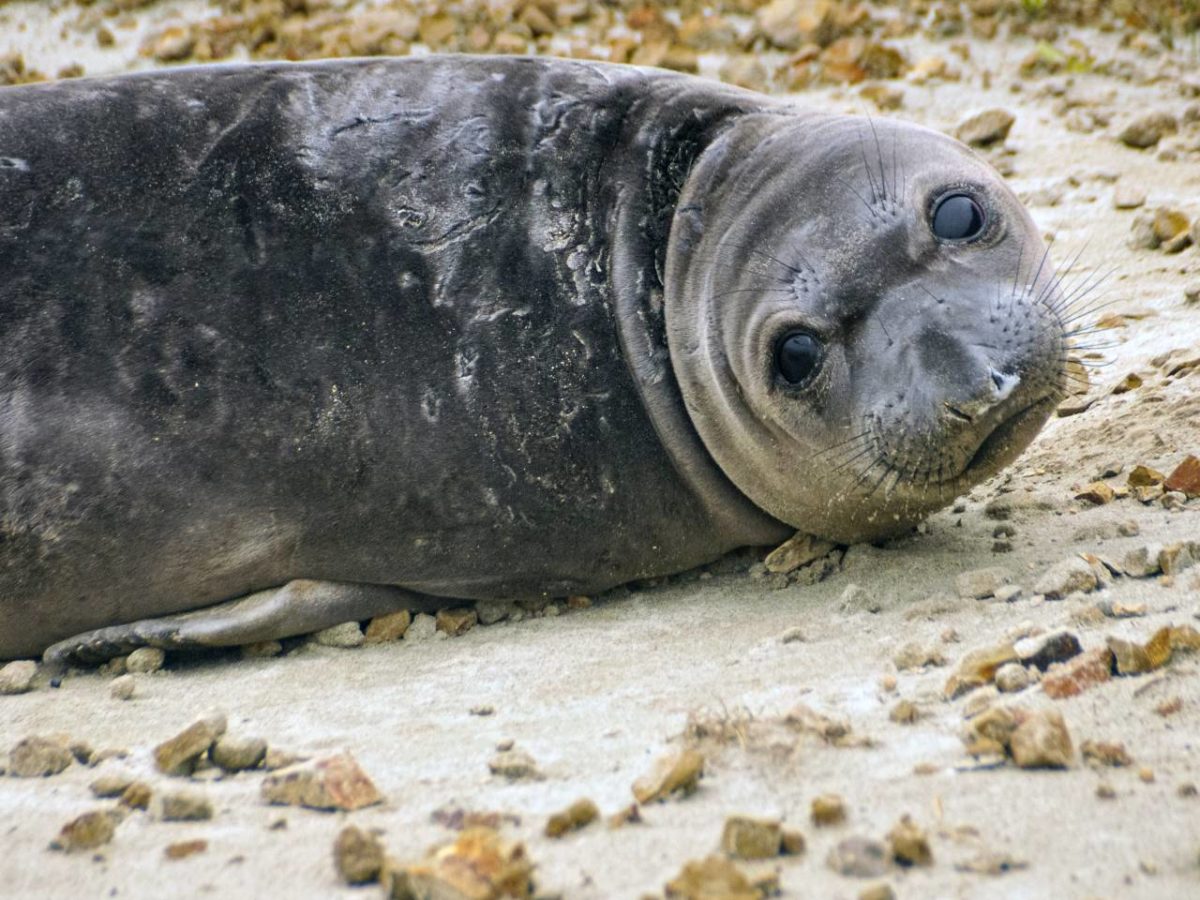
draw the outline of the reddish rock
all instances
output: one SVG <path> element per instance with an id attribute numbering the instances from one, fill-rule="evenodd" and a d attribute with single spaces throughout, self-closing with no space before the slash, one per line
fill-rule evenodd
<path id="1" fill-rule="evenodd" d="M 1189 455 L 1170 473 L 1165 482 L 1165 486 L 1168 491 L 1175 491 L 1183 493 L 1189 498 L 1200 497 L 1200 458 L 1194 455 Z"/>
<path id="2" fill-rule="evenodd" d="M 1052 665 L 1042 679 L 1041 684 L 1043 692 L 1048 696 L 1055 699 L 1061 699 L 1077 695 L 1097 684 L 1110 680 L 1113 666 L 1113 652 L 1106 648 L 1097 648 L 1085 652 L 1064 663 Z"/>
<path id="3" fill-rule="evenodd" d="M 349 811 L 382 802 L 382 797 L 368 776 L 362 770 L 349 752 L 343 752 L 335 755 L 287 767 L 269 775 L 263 781 L 261 791 L 264 800 L 273 804 L 298 805 L 316 809 Z"/>

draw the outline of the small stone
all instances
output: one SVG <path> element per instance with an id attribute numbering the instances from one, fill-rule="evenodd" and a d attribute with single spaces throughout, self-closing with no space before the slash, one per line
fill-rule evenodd
<path id="1" fill-rule="evenodd" d="M 921 715 L 919 707 L 910 700 L 901 700 L 889 711 L 889 719 L 893 722 L 900 724 L 912 724 L 919 720 Z"/>
<path id="2" fill-rule="evenodd" d="M 684 797 L 689 795 L 697 789 L 699 781 L 703 774 L 705 762 L 703 755 L 694 750 L 688 749 L 678 753 L 659 758 L 648 773 L 635 781 L 632 789 L 636 800 L 642 804 L 664 800 L 673 795 Z"/>
<path id="3" fill-rule="evenodd" d="M 1200 496 L 1200 457 L 1193 455 L 1188 455 L 1179 465 L 1174 468 L 1163 484 L 1168 491 L 1183 493 L 1189 500 Z"/>
<path id="4" fill-rule="evenodd" d="M 1062 714 L 1054 709 L 1041 709 L 1028 712 L 1012 734 L 1009 747 L 1012 757 L 1019 768 L 1068 768 L 1073 758 L 1073 745 Z"/>
<path id="5" fill-rule="evenodd" d="M 1158 558 L 1159 567 L 1165 576 L 1174 576 L 1195 565 L 1200 555 L 1200 544 L 1192 543 L 1176 542 L 1161 548 Z"/>
<path id="6" fill-rule="evenodd" d="M 538 769 L 535 761 L 532 756 L 524 751 L 515 749 L 508 749 L 497 753 L 488 763 L 489 770 L 494 775 L 501 776 L 513 781 L 522 780 L 539 780 L 543 777 Z"/>
<path id="7" fill-rule="evenodd" d="M 1000 667 L 995 674 L 995 683 L 998 690 L 1003 693 L 1016 693 L 1026 689 L 1037 680 L 1034 677 L 1026 667 L 1018 663 L 1009 663 Z"/>
<path id="8" fill-rule="evenodd" d="M 1155 772 L 1149 767 L 1140 767 L 1137 773 L 1139 780 L 1146 784 L 1154 783 L 1155 779 Z"/>
<path id="9" fill-rule="evenodd" d="M 52 776 L 60 773 L 70 766 L 74 758 L 66 741 L 35 735 L 23 739 L 14 746 L 9 754 L 8 774 L 17 777 L 31 778 Z"/>
<path id="10" fill-rule="evenodd" d="M 144 782 L 134 781 L 122 793 L 120 797 L 121 805 L 130 809 L 147 810 L 153 797 L 153 792 L 150 786 Z"/>
<path id="11" fill-rule="evenodd" d="M 1156 486 L 1162 484 L 1166 477 L 1159 471 L 1143 465 L 1137 465 L 1132 468 L 1127 478 L 1127 483 L 1131 488 Z"/>
<path id="12" fill-rule="evenodd" d="M 893 657 L 893 662 L 898 670 L 903 671 L 923 668 L 927 666 L 942 666 L 946 664 L 946 658 L 937 647 L 927 647 L 915 642 L 907 642 L 898 649 Z"/>
<path id="13" fill-rule="evenodd" d="M 956 586 L 959 597 L 966 599 L 981 599 L 993 596 L 998 589 L 1012 582 L 1012 576 L 1008 569 L 1001 567 L 991 567 L 963 572 L 956 577 Z"/>
<path id="14" fill-rule="evenodd" d="M 382 802 L 383 798 L 370 779 L 347 750 L 334 755 L 296 764 L 269 774 L 261 783 L 261 796 L 267 803 L 282 805 L 297 805 L 315 809 L 351 811 Z"/>
<path id="15" fill-rule="evenodd" d="M 780 642 L 783 644 L 800 643 L 806 641 L 806 636 L 803 630 L 796 625 L 785 630 L 780 636 Z"/>
<path id="16" fill-rule="evenodd" d="M 439 610 L 435 620 L 436 628 L 450 637 L 460 636 L 472 628 L 478 621 L 478 616 L 475 608 L 456 608 Z"/>
<path id="17" fill-rule="evenodd" d="M 1121 569 L 1128 577 L 1141 578 L 1150 577 L 1158 574 L 1162 571 L 1159 559 L 1162 548 L 1157 545 L 1146 545 L 1134 549 L 1125 554 L 1121 562 Z"/>
<path id="18" fill-rule="evenodd" d="M 710 856 L 703 860 L 687 862 L 679 874 L 665 885 L 664 893 L 667 900 L 756 900 L 763 896 L 743 873 L 728 859 L 718 856 Z"/>
<path id="19" fill-rule="evenodd" d="M 961 872 L 997 876 L 1010 872 L 1024 869 L 1028 867 L 1028 861 L 1015 858 L 1008 854 L 984 851 L 968 859 L 955 864 L 955 869 Z"/>
<path id="20" fill-rule="evenodd" d="M 933 863 L 932 853 L 926 833 L 906 814 L 893 828 L 887 837 L 892 856 L 896 863 L 902 866 L 929 866 Z"/>
<path id="21" fill-rule="evenodd" d="M 206 796 L 193 790 L 175 790 L 160 794 L 155 798 L 154 805 L 155 815 L 163 821 L 206 821 L 213 817 L 213 806 Z"/>
<path id="22" fill-rule="evenodd" d="M 1003 665 L 1018 659 L 1011 642 L 976 649 L 968 653 L 960 660 L 957 670 L 947 681 L 942 691 L 947 699 L 953 699 L 978 687 L 992 682 L 998 669 Z"/>
<path id="23" fill-rule="evenodd" d="M 1081 500 L 1096 505 L 1104 505 L 1112 502 L 1115 497 L 1115 492 L 1109 485 L 1102 481 L 1098 481 L 1089 484 L 1074 495 L 1075 499 Z"/>
<path id="24" fill-rule="evenodd" d="M 384 897 L 393 900 L 413 900 L 420 898 L 443 900 L 490 900 L 502 898 L 529 898 L 534 896 L 533 864 L 523 844 L 502 838 L 494 829 L 483 827 L 466 828 L 452 843 L 433 848 L 422 862 L 400 866 L 390 862 L 385 862 L 383 874 Z"/>
<path id="25" fill-rule="evenodd" d="M 1120 210 L 1136 209 L 1143 206 L 1147 198 L 1147 193 L 1145 189 L 1138 186 L 1119 182 L 1113 193 L 1113 207 Z"/>
<path id="26" fill-rule="evenodd" d="M 879 613 L 883 608 L 883 603 L 875 596 L 856 584 L 850 584 L 843 591 L 840 597 L 839 610 L 845 613 L 867 612 L 872 614 Z"/>
<path id="27" fill-rule="evenodd" d="M 1187 782 L 1180 785 L 1177 789 L 1176 794 L 1181 798 L 1194 798 L 1200 795 L 1200 788 L 1195 784 L 1191 782 Z"/>
<path id="28" fill-rule="evenodd" d="M 1049 600 L 1060 599 L 1072 593 L 1093 591 L 1099 586 L 1099 580 L 1094 570 L 1088 562 L 1076 555 L 1064 559 L 1047 570 L 1034 586 L 1034 591 L 1045 596 Z"/>
<path id="29" fill-rule="evenodd" d="M 954 132 L 958 139 L 973 146 L 984 147 L 1002 142 L 1006 139 L 1015 120 L 1014 114 L 1002 108 L 993 108 L 973 114 L 960 122 Z"/>
<path id="30" fill-rule="evenodd" d="M 203 839 L 193 839 L 169 844 L 164 850 L 165 859 L 175 861 L 181 860 L 206 851 L 209 843 Z"/>
<path id="31" fill-rule="evenodd" d="M 442 634 L 438 631 L 436 619 L 430 614 L 420 613 L 414 616 L 404 638 L 407 644 L 432 639 Z"/>
<path id="32" fill-rule="evenodd" d="M 1163 112 L 1153 112 L 1141 116 L 1124 127 L 1118 134 L 1118 140 L 1130 147 L 1138 149 L 1147 149 L 1154 146 L 1167 134 L 1174 134 L 1178 129 L 1178 123 L 1173 115 Z"/>
<path id="33" fill-rule="evenodd" d="M 1098 799 L 1108 800 L 1115 799 L 1117 795 L 1116 791 L 1110 784 L 1102 782 L 1096 786 L 1095 794 Z"/>
<path id="34" fill-rule="evenodd" d="M 842 823 L 848 818 L 843 798 L 836 794 L 824 794 L 814 798 L 811 803 L 811 818 L 813 823 L 819 827 L 834 826 Z"/>
<path id="35" fill-rule="evenodd" d="M 140 647 L 131 652 L 126 659 L 126 668 L 128 672 L 138 674 L 148 674 L 156 672 L 163 668 L 166 655 L 163 650 L 153 647 Z"/>
<path id="36" fill-rule="evenodd" d="M 339 832 L 333 847 L 334 866 L 340 878 L 346 885 L 357 885 L 371 883 L 378 881 L 385 862 L 384 848 L 376 835 L 355 826 L 346 826 Z"/>
<path id="37" fill-rule="evenodd" d="M 210 757 L 215 764 L 227 772 L 236 772 L 259 767 L 265 758 L 267 751 L 266 741 L 260 738 L 240 738 L 224 735 L 215 742 L 210 751 Z"/>
<path id="38" fill-rule="evenodd" d="M 783 855 L 792 856 L 802 855 L 806 850 L 806 840 L 803 834 L 797 830 L 784 827 L 781 831 L 781 847 L 780 851 Z"/>
<path id="39" fill-rule="evenodd" d="M 1001 603 L 1012 603 L 1021 598 L 1023 592 L 1021 586 L 1009 584 L 1011 585 L 1005 585 L 997 589 L 994 595 L 994 601 Z"/>
<path id="40" fill-rule="evenodd" d="M 402 639 L 413 621 L 410 610 L 404 609 L 395 612 L 375 617 L 368 624 L 364 637 L 364 643 L 368 645 L 398 641 Z"/>
<path id="41" fill-rule="evenodd" d="M 1075 696 L 1095 685 L 1107 681 L 1111 678 L 1113 655 L 1108 648 L 1095 648 L 1076 656 L 1067 663 L 1052 665 L 1040 682 L 1042 690 L 1049 698 L 1060 699 Z"/>
<path id="42" fill-rule="evenodd" d="M 1171 641 L 1171 629 L 1163 626 L 1144 645 L 1131 641 L 1113 637 L 1107 638 L 1107 647 L 1113 654 L 1117 674 L 1124 676 L 1142 674 L 1158 669 L 1169 660 L 1172 652 Z"/>
<path id="43" fill-rule="evenodd" d="M 158 770 L 168 775 L 189 775 L 193 771 L 198 760 L 226 730 L 226 716 L 218 712 L 211 712 L 198 719 L 174 737 L 158 745 L 154 750 L 155 762 Z"/>
<path id="44" fill-rule="evenodd" d="M 357 621 L 343 623 L 315 632 L 311 637 L 311 641 L 317 645 L 342 649 L 352 649 L 362 646 L 366 640 Z"/>
<path id="45" fill-rule="evenodd" d="M 57 838 L 50 845 L 51 849 L 69 853 L 86 850 L 93 850 L 108 843 L 113 839 L 118 818 L 111 811 L 92 811 L 81 815 L 64 825 Z"/>
<path id="46" fill-rule="evenodd" d="M 781 825 L 778 821 L 739 816 L 731 816 L 726 819 L 721 839 L 721 851 L 732 857 L 744 860 L 758 860 L 772 858 L 780 854 L 782 839 Z"/>
<path id="47" fill-rule="evenodd" d="M 559 838 L 569 833 L 585 827 L 598 819 L 600 815 L 599 809 L 594 802 L 585 798 L 576 801 L 564 810 L 551 816 L 548 821 L 545 830 L 546 837 Z"/>
<path id="48" fill-rule="evenodd" d="M 835 545 L 830 542 L 821 540 L 810 535 L 798 532 L 770 553 L 763 561 L 767 571 L 773 574 L 787 574 L 824 556 L 834 549 Z"/>
<path id="49" fill-rule="evenodd" d="M 1080 750 L 1085 763 L 1097 767 L 1123 767 L 1131 765 L 1133 761 L 1129 755 L 1123 743 L 1086 740 L 1081 745 Z"/>
<path id="50" fill-rule="evenodd" d="M 891 886 L 886 883 L 878 883 L 865 888 L 858 894 L 858 900 L 896 900 L 896 896 Z"/>
<path id="51" fill-rule="evenodd" d="M 1082 646 L 1077 636 L 1067 630 L 1059 630 L 1042 635 L 1025 638 L 1016 642 L 1013 648 L 1018 657 L 1025 666 L 1033 666 L 1042 671 L 1046 671 L 1052 664 L 1064 662 L 1082 653 Z"/>
<path id="52" fill-rule="evenodd" d="M 95 797 L 103 799 L 120 797 L 124 792 L 134 781 L 134 777 L 128 773 L 120 772 L 104 773 L 88 786 Z"/>
<path id="53" fill-rule="evenodd" d="M 129 674 L 125 674 L 114 679 L 109 686 L 109 692 L 111 697 L 116 700 L 125 701 L 132 699 L 134 695 L 136 687 L 136 682 L 133 676 Z"/>
<path id="54" fill-rule="evenodd" d="M 1160 499 L 1160 503 L 1165 509 L 1174 511 L 1182 509 L 1186 504 L 1187 500 L 1187 496 L 1181 492 L 1166 491 Z"/>
<path id="55" fill-rule="evenodd" d="M 827 862 L 830 868 L 844 876 L 862 878 L 879 878 L 887 872 L 890 863 L 888 848 L 881 842 L 867 838 L 855 836 L 840 841 L 828 855 Z"/>
<path id="56" fill-rule="evenodd" d="M 32 688 L 32 683 L 37 671 L 37 662 L 30 660 L 15 660 L 0 667 L 0 695 L 14 695 L 29 692 Z"/>

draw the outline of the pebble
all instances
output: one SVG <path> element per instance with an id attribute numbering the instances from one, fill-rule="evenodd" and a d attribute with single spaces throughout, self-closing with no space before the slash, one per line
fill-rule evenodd
<path id="1" fill-rule="evenodd" d="M 1189 500 L 1200 496 L 1200 458 L 1194 455 L 1188 455 L 1179 465 L 1174 468 L 1169 476 L 1165 479 L 1164 486 L 1169 491 L 1183 493 Z M 0 692 L 4 692 L 1 687 Z"/>
<path id="2" fill-rule="evenodd" d="M 1139 186 L 1119 182 L 1113 193 L 1113 207 L 1119 210 L 1135 209 L 1144 205 L 1147 199 L 1147 191 Z"/>
<path id="3" fill-rule="evenodd" d="M 1158 558 L 1159 566 L 1163 574 L 1167 576 L 1174 576 L 1195 565 L 1200 557 L 1200 542 L 1175 542 L 1164 547 L 1160 550 Z"/>
<path id="4" fill-rule="evenodd" d="M 896 900 L 896 896 L 891 886 L 886 883 L 878 883 L 864 888 L 858 895 L 858 900 Z"/>
<path id="5" fill-rule="evenodd" d="M 362 646 L 366 640 L 358 621 L 342 623 L 316 632 L 311 637 L 312 642 L 321 646 L 344 649 L 352 649 Z"/>
<path id="6" fill-rule="evenodd" d="M 893 722 L 900 724 L 911 724 L 919 720 L 921 714 L 920 709 L 916 704 L 909 700 L 902 700 L 895 704 L 889 712 L 889 719 Z"/>
<path id="7" fill-rule="evenodd" d="M 370 619 L 364 635 L 364 643 L 368 645 L 398 641 L 404 637 L 412 621 L 412 615 L 409 610 L 405 609 Z"/>
<path id="8" fill-rule="evenodd" d="M 90 792 L 98 798 L 107 799 L 121 796 L 135 780 L 133 775 L 125 772 L 104 773 L 89 785 Z"/>
<path id="9" fill-rule="evenodd" d="M 72 764 L 74 757 L 66 741 L 49 737 L 34 735 L 20 740 L 9 752 L 8 775 L 28 778 L 45 777 L 59 774 Z"/>
<path id="10" fill-rule="evenodd" d="M 769 553 L 763 561 L 767 571 L 773 574 L 787 574 L 824 556 L 834 549 L 834 544 L 814 537 L 808 534 L 798 532 L 789 539 Z"/>
<path id="11" fill-rule="evenodd" d="M 120 805 L 133 809 L 147 810 L 154 795 L 151 787 L 144 782 L 134 781 L 120 795 Z"/>
<path id="12" fill-rule="evenodd" d="M 862 878 L 877 878 L 882 876 L 889 870 L 889 850 L 882 842 L 859 836 L 843 839 L 831 850 L 827 858 L 827 863 L 829 867 L 843 876 Z"/>
<path id="13" fill-rule="evenodd" d="M 444 633 L 438 631 L 436 619 L 431 615 L 424 613 L 419 613 L 413 617 L 412 621 L 405 635 L 405 641 L 409 643 L 429 640 L 440 636 L 445 637 Z"/>
<path id="14" fill-rule="evenodd" d="M 714 855 L 701 860 L 688 861 L 677 876 L 665 885 L 665 896 L 671 900 L 756 900 L 763 895 L 735 864 L 726 858 Z"/>
<path id="15" fill-rule="evenodd" d="M 1148 487 L 1161 485 L 1167 477 L 1157 470 L 1143 465 L 1135 465 L 1127 476 L 1127 484 L 1131 487 Z"/>
<path id="16" fill-rule="evenodd" d="M 850 583 L 843 591 L 840 597 L 839 608 L 841 612 L 846 613 L 868 612 L 873 614 L 878 613 L 883 609 L 883 603 L 875 596 L 859 585 Z"/>
<path id="17" fill-rule="evenodd" d="M 688 749 L 675 754 L 662 757 L 655 761 L 650 771 L 635 781 L 632 788 L 636 800 L 643 805 L 652 802 L 661 801 L 673 796 L 685 797 L 691 794 L 697 789 L 699 781 L 703 774 L 705 762 L 703 755 L 694 750 Z"/>
<path id="18" fill-rule="evenodd" d="M 1052 664 L 1066 661 L 1082 653 L 1082 646 L 1077 636 L 1068 630 L 1059 630 L 1045 634 L 1024 638 L 1015 643 L 1013 649 L 1023 664 L 1027 666 L 1033 666 L 1042 671 L 1046 671 Z"/>
<path id="19" fill-rule="evenodd" d="M 1075 696 L 1096 685 L 1110 680 L 1113 662 L 1113 654 L 1108 648 L 1094 648 L 1083 653 L 1064 663 L 1051 666 L 1041 681 L 1041 689 L 1049 698 L 1060 699 Z"/>
<path id="20" fill-rule="evenodd" d="M 1147 149 L 1154 146 L 1167 134 L 1174 134 L 1178 129 L 1178 123 L 1173 115 L 1163 112 L 1152 112 L 1141 116 L 1125 126 L 1117 135 L 1119 141 L 1127 146 L 1139 149 Z"/>
<path id="21" fill-rule="evenodd" d="M 161 670 L 165 663 L 166 654 L 163 650 L 153 647 L 142 647 L 134 650 L 126 657 L 126 672 L 138 674 L 150 674 Z"/>
<path id="22" fill-rule="evenodd" d="M 1075 592 L 1088 592 L 1096 589 L 1099 585 L 1099 579 L 1090 564 L 1076 554 L 1057 563 L 1044 573 L 1035 584 L 1034 591 L 1045 596 L 1049 600 L 1060 599 Z"/>
<path id="23" fill-rule="evenodd" d="M 190 775 L 201 757 L 226 730 L 227 720 L 223 713 L 214 711 L 205 714 L 178 734 L 157 746 L 154 751 L 155 762 L 158 770 L 168 775 Z"/>
<path id="24" fill-rule="evenodd" d="M 64 825 L 58 836 L 50 845 L 51 849 L 62 851 L 68 853 L 87 850 L 93 850 L 108 843 L 113 839 L 119 819 L 118 815 L 111 811 L 93 811 L 82 814 Z"/>
<path id="25" fill-rule="evenodd" d="M 1097 505 L 1105 505 L 1115 500 L 1115 493 L 1112 487 L 1102 481 L 1098 481 L 1089 484 L 1075 494 L 1073 498 Z"/>
<path id="26" fill-rule="evenodd" d="M 213 806 L 205 795 L 194 790 L 174 790 L 157 795 L 154 800 L 154 817 L 164 821 L 205 821 L 213 818 Z"/>
<path id="27" fill-rule="evenodd" d="M 117 700 L 124 701 L 132 699 L 135 693 L 136 687 L 136 682 L 133 676 L 129 674 L 125 674 L 113 679 L 109 686 L 109 693 L 112 698 Z"/>
<path id="28" fill-rule="evenodd" d="M 1095 794 L 1098 799 L 1108 800 L 1115 799 L 1117 795 L 1116 791 L 1109 783 L 1102 783 L 1098 784 L 1095 790 Z"/>
<path id="29" fill-rule="evenodd" d="M 452 638 L 464 634 L 478 623 L 478 614 L 474 608 L 455 608 L 453 609 L 444 609 L 437 612 L 435 623 L 437 630 Z"/>
<path id="30" fill-rule="evenodd" d="M 994 600 L 1000 603 L 1011 603 L 1021 598 L 1023 591 L 1019 585 L 1009 584 L 1000 587 L 995 591 Z"/>
<path id="31" fill-rule="evenodd" d="M 210 750 L 210 757 L 215 764 L 227 772 L 236 772 L 259 767 L 265 758 L 267 751 L 266 741 L 260 738 L 233 737 L 224 735 L 213 744 Z"/>
<path id="32" fill-rule="evenodd" d="M 347 885 L 360 885 L 378 881 L 385 862 L 384 848 L 378 837 L 374 834 L 354 826 L 346 826 L 339 833 L 334 843 L 333 850 L 334 865 L 340 879 Z"/>
<path id="33" fill-rule="evenodd" d="M 1142 674 L 1158 669 L 1169 660 L 1172 652 L 1169 626 L 1158 630 L 1145 644 L 1114 637 L 1107 638 L 1107 647 L 1113 654 L 1117 674 L 1124 676 Z"/>
<path id="34" fill-rule="evenodd" d="M 539 780 L 543 778 L 533 757 L 525 751 L 515 749 L 501 750 L 488 763 L 489 770 L 492 774 L 504 777 L 511 781 L 524 780 Z"/>
<path id="35" fill-rule="evenodd" d="M 383 798 L 373 783 L 347 750 L 336 754 L 292 765 L 267 775 L 261 784 L 261 796 L 268 803 L 282 805 L 297 805 L 315 809 L 351 811 L 383 802 Z"/>
<path id="36" fill-rule="evenodd" d="M 802 628 L 798 626 L 792 626 L 785 630 L 780 636 L 780 642 L 783 644 L 800 643 L 807 640 L 806 636 Z"/>
<path id="37" fill-rule="evenodd" d="M 893 656 L 893 662 L 899 671 L 919 669 L 928 666 L 942 666 L 946 664 L 946 659 L 938 647 L 928 647 L 916 642 L 907 642 L 898 649 Z"/>
<path id="38" fill-rule="evenodd" d="M 206 851 L 209 843 L 203 839 L 192 839 L 171 843 L 164 848 L 164 857 L 169 860 L 178 861 Z"/>
<path id="39" fill-rule="evenodd" d="M 982 599 L 994 596 L 995 592 L 1002 587 L 1011 583 L 1013 579 L 1010 571 L 1002 567 L 989 567 L 960 573 L 956 579 L 956 586 L 959 597 L 963 599 Z"/>
<path id="40" fill-rule="evenodd" d="M 896 863 L 904 867 L 918 866 L 922 867 L 932 865 L 933 857 L 927 834 L 906 814 L 889 832 L 887 839 L 891 854 Z"/>
<path id="41" fill-rule="evenodd" d="M 996 672 L 994 680 L 998 691 L 1005 693 L 1016 693 L 1024 690 L 1037 681 L 1032 674 L 1025 666 L 1018 663 L 1009 663 L 1000 667 Z"/>
<path id="42" fill-rule="evenodd" d="M 383 874 L 384 897 L 394 900 L 411 900 L 418 897 L 458 900 L 511 897 L 526 898 L 534 896 L 533 876 L 534 864 L 523 843 L 506 840 L 491 828 L 475 827 L 463 831 L 452 843 L 433 848 L 422 862 L 404 865 L 385 862 Z"/>
<path id="43" fill-rule="evenodd" d="M 1070 766 L 1074 754 L 1072 742 L 1062 714 L 1054 709 L 1039 709 L 1026 713 L 1012 734 L 1009 745 L 1012 758 L 1019 768 L 1065 768 Z"/>
<path id="44" fill-rule="evenodd" d="M 735 815 L 727 818 L 723 830 L 720 844 L 722 852 L 733 858 L 745 860 L 761 860 L 778 856 L 782 848 L 782 830 L 780 822 L 776 820 L 761 819 Z"/>
<path id="45" fill-rule="evenodd" d="M 847 812 L 843 798 L 836 794 L 825 794 L 816 797 L 812 800 L 810 814 L 812 822 L 819 827 L 833 826 L 846 822 Z"/>
<path id="46" fill-rule="evenodd" d="M 594 802 L 587 798 L 580 798 L 565 809 L 551 816 L 547 822 L 545 829 L 546 836 L 552 838 L 559 838 L 569 833 L 583 828 L 600 818 L 600 811 Z"/>
<path id="47" fill-rule="evenodd" d="M 15 660 L 0 667 L 0 695 L 16 695 L 30 691 L 37 672 L 37 662 L 30 660 Z"/>
<path id="48" fill-rule="evenodd" d="M 1101 767 L 1124 767 L 1132 765 L 1133 760 L 1128 753 L 1123 743 L 1086 740 L 1080 745 L 1080 751 L 1084 761 L 1090 765 Z"/>
<path id="49" fill-rule="evenodd" d="M 992 108 L 974 114 L 961 121 L 955 129 L 954 134 L 958 139 L 972 146 L 984 147 L 1005 141 L 1015 120 L 1014 114 L 1004 108 Z"/>
<path id="50" fill-rule="evenodd" d="M 974 689 L 992 682 L 998 669 L 1003 665 L 1018 660 L 1012 643 L 1002 643 L 975 649 L 964 655 L 955 672 L 947 681 L 942 692 L 947 699 L 953 699 Z"/>
<path id="51" fill-rule="evenodd" d="M 1161 573 L 1161 565 L 1159 559 L 1162 549 L 1160 545 L 1144 545 L 1127 552 L 1121 561 L 1120 565 L 1122 570 L 1127 576 L 1137 578 L 1150 577 Z"/>

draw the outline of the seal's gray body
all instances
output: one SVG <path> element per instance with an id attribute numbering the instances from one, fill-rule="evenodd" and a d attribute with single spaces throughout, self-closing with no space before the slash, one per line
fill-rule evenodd
<path id="1" fill-rule="evenodd" d="M 657 435 L 621 346 L 618 307 L 651 313 L 675 194 L 693 154 L 729 116 L 746 112 L 754 96 L 647 71 L 514 60 L 454 59 L 200 68 L 0 91 L 0 418 L 0 657 L 27 654 L 83 629 L 199 607 L 298 578 L 395 585 L 435 596 L 472 599 L 586 592 L 703 563 L 736 546 L 773 540 L 788 531 L 742 501 L 713 504 L 693 484 L 716 470 L 690 477 Z M 647 361 L 647 378 L 667 374 Z"/>
<path id="2" fill-rule="evenodd" d="M 140 645 L 211 646 L 284 636 L 416 603 L 585 593 L 698 565 L 739 546 L 777 542 L 796 528 L 844 542 L 901 531 L 1012 460 L 1036 433 L 1060 389 L 1064 352 L 1058 303 L 1036 227 L 997 174 L 958 142 L 914 126 L 803 112 L 749 92 L 660 71 L 546 60 L 451 57 L 188 69 L 0 90 L 0 658 L 38 652 L 97 659 Z M 935 234 L 930 215 L 948 193 L 972 198 L 980 226 L 963 238 Z M 812 349 L 813 379 L 783 379 L 775 349 L 798 332 Z"/>

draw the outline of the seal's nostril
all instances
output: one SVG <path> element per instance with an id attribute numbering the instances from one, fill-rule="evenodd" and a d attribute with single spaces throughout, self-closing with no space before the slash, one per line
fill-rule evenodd
<path id="1" fill-rule="evenodd" d="M 1001 401 L 1007 398 L 1013 391 L 1020 382 L 1020 377 L 1016 374 L 1006 374 L 994 368 L 989 368 L 989 375 L 996 391 L 996 400 Z"/>

